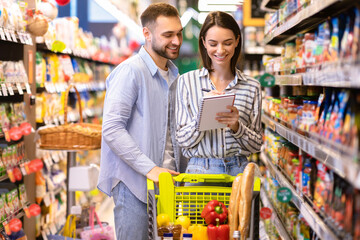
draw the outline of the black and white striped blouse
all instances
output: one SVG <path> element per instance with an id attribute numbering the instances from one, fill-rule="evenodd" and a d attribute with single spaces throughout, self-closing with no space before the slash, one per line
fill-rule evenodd
<path id="1" fill-rule="evenodd" d="M 220 158 L 243 155 L 248 156 L 252 153 L 260 151 L 261 146 L 263 141 L 262 137 L 261 116 L 261 90 L 260 83 L 254 79 L 243 75 L 240 70 L 236 69 L 236 74 L 235 78 L 227 87 L 227 89 L 232 89 L 231 92 L 236 94 L 234 105 L 239 111 L 239 130 L 235 133 L 229 128 L 217 129 L 205 131 L 196 131 L 198 110 L 201 100 L 204 95 L 203 88 L 215 90 L 215 88 L 211 82 L 209 73 L 207 69 L 203 68 L 197 70 L 191 71 L 180 76 L 178 80 L 176 107 L 176 116 L 177 128 L 176 137 L 185 157 Z"/>

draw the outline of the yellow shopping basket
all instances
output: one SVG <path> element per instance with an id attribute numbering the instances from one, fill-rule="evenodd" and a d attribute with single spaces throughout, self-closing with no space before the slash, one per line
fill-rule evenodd
<path id="1" fill-rule="evenodd" d="M 232 191 L 231 184 L 236 177 L 224 174 L 181 174 L 172 178 L 171 173 L 161 173 L 159 177 L 159 193 L 157 196 L 155 193 L 154 183 L 148 179 L 148 204 L 149 226 L 149 239 L 158 240 L 156 218 L 157 214 L 164 213 L 168 214 L 172 222 L 175 222 L 176 218 L 182 215 L 188 216 L 191 220 L 191 224 L 200 224 L 205 225 L 205 221 L 201 217 L 201 213 L 206 204 L 210 201 L 215 199 L 222 202 L 228 207 L 230 199 L 231 189 Z M 250 239 L 259 239 L 259 207 L 260 179 L 255 177 L 253 193 L 252 216 L 250 228 Z M 206 186 L 181 186 L 181 183 L 206 183 Z"/>

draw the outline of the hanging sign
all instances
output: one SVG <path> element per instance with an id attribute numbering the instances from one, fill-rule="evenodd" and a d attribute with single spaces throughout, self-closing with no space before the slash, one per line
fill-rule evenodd
<path id="1" fill-rule="evenodd" d="M 259 79 L 260 82 L 262 87 L 273 87 L 275 84 L 275 77 L 272 75 L 268 73 L 266 73 L 262 75 Z"/>
<path id="2" fill-rule="evenodd" d="M 272 214 L 272 210 L 271 209 L 267 207 L 264 207 L 260 209 L 260 217 L 265 220 L 271 218 Z"/>
<path id="3" fill-rule="evenodd" d="M 277 198 L 280 202 L 284 203 L 288 203 L 291 199 L 292 197 L 292 193 L 290 189 L 286 187 L 282 187 L 278 189 L 277 194 Z"/>

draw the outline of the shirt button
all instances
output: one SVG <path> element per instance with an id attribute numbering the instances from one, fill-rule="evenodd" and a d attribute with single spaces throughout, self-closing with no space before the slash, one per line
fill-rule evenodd
<path id="1" fill-rule="evenodd" d="M 223 148 L 224 148 L 224 145 L 220 146 Z"/>

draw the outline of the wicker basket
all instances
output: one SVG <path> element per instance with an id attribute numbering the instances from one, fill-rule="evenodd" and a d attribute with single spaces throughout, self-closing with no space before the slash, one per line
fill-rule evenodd
<path id="1" fill-rule="evenodd" d="M 38 131 L 40 138 L 40 148 L 44 149 L 63 150 L 88 150 L 97 149 L 101 147 L 101 125 L 87 123 L 83 123 L 82 111 L 80 99 L 80 95 L 78 91 L 75 86 L 69 85 L 66 91 L 65 97 L 64 112 L 64 125 L 44 128 Z M 67 105 L 69 92 L 71 88 L 74 88 L 78 99 L 79 105 L 80 119 L 80 123 L 70 124 L 67 123 Z"/>

